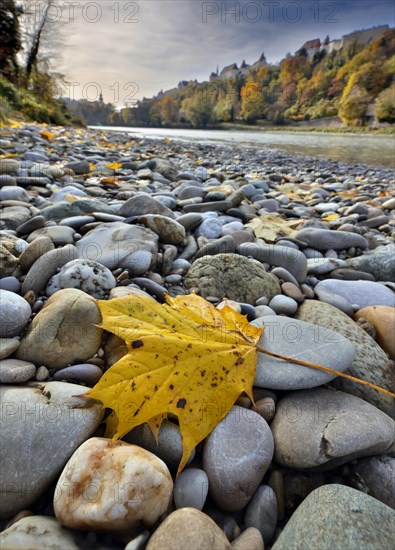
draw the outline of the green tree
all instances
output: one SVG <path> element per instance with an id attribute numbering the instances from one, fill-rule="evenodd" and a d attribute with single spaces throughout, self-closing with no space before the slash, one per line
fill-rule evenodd
<path id="1" fill-rule="evenodd" d="M 0 0 L 0 34 L 1 38 L 0 45 L 0 71 L 3 76 L 12 79 L 17 76 L 19 69 L 17 59 L 17 55 L 21 48 L 21 36 L 20 31 L 19 18 L 22 12 L 21 8 L 17 5 L 14 0 Z"/>
<path id="2" fill-rule="evenodd" d="M 178 119 L 178 102 L 171 96 L 164 96 L 159 102 L 159 112 L 161 121 L 164 126 L 171 126 L 177 123 Z"/>
<path id="3" fill-rule="evenodd" d="M 183 113 L 188 121 L 195 127 L 205 127 L 214 119 L 214 111 L 213 102 L 207 96 L 205 93 L 198 93 L 192 97 L 184 99 L 182 106 Z"/>

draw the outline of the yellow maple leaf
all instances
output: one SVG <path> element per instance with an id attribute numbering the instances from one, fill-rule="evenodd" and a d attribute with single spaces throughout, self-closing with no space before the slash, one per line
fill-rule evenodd
<path id="1" fill-rule="evenodd" d="M 263 330 L 250 324 L 246 318 L 227 306 L 220 310 L 199 296 L 193 294 L 185 296 L 166 297 L 167 304 L 162 305 L 148 297 L 138 296 L 128 296 L 107 301 L 97 301 L 103 320 L 101 327 L 123 339 L 127 345 L 128 353 L 107 371 L 96 385 L 82 396 L 102 401 L 103 406 L 113 410 L 107 421 L 106 436 L 118 439 L 140 424 L 148 422 L 156 437 L 162 421 L 169 414 L 177 415 L 179 421 L 183 452 L 178 473 L 183 469 L 193 449 L 204 439 L 227 414 L 243 390 L 253 402 L 252 388 L 255 375 L 257 354 L 259 352 L 287 361 L 332 373 L 374 388 L 393 397 L 393 393 L 383 388 L 330 368 L 283 356 L 259 347 L 258 342 Z"/>
<path id="2" fill-rule="evenodd" d="M 151 426 L 156 423 L 157 427 L 164 415 L 171 413 L 178 417 L 182 437 L 183 453 L 179 471 L 184 467 L 192 451 L 214 428 L 228 412 L 244 390 L 252 400 L 252 387 L 255 373 L 257 354 L 256 346 L 263 329 L 252 326 L 246 318 L 227 306 L 220 311 L 200 296 L 190 295 L 173 298 L 167 297 L 167 305 L 162 305 L 148 298 L 130 296 L 98 303 L 103 319 L 101 327 L 117 335 L 126 341 L 129 353 L 107 371 L 95 387 L 88 392 L 87 396 L 101 401 L 105 407 L 111 408 L 114 412 L 108 424 L 107 436 L 119 438 L 142 423 L 151 421 Z"/>

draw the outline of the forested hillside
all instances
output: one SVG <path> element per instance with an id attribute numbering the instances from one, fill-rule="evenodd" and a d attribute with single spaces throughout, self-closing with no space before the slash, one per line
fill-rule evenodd
<path id="1" fill-rule="evenodd" d="M 155 98 L 141 100 L 135 108 L 127 108 L 109 115 L 106 123 L 130 126 L 184 126 L 203 127 L 215 123 L 242 121 L 253 124 L 260 119 L 280 123 L 316 119 L 338 115 L 346 125 L 360 126 L 373 121 L 395 123 L 395 30 L 389 30 L 368 46 L 351 45 L 330 53 L 320 51 L 310 58 L 303 49 L 293 55 L 288 55 L 279 64 L 263 67 L 244 76 L 211 82 L 198 83 L 193 80 L 181 88 L 158 94 Z"/>

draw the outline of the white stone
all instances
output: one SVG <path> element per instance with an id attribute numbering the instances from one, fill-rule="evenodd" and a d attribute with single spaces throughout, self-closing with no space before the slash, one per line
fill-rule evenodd
<path id="1" fill-rule="evenodd" d="M 78 448 L 65 467 L 56 486 L 54 501 L 55 514 L 61 524 L 75 529 L 101 531 L 123 534 L 132 533 L 140 524 L 151 526 L 167 511 L 172 497 L 173 483 L 170 473 L 164 462 L 151 453 L 135 445 L 103 438 L 91 438 Z"/>
<path id="2" fill-rule="evenodd" d="M 44 549 L 63 550 L 78 550 L 79 546 L 75 543 L 73 535 L 61 527 L 55 518 L 44 516 L 30 516 L 21 519 L 0 534 L 0 548 L 3 550 L 40 550 Z"/>

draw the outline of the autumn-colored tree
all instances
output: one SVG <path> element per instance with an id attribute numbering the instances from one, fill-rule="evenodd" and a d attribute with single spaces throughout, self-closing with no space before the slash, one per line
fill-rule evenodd
<path id="1" fill-rule="evenodd" d="M 262 90 L 259 84 L 254 82 L 249 82 L 242 88 L 241 93 L 241 115 L 244 120 L 249 123 L 256 121 L 258 118 L 262 118 L 266 113 L 265 105 L 263 99 Z"/>
<path id="2" fill-rule="evenodd" d="M 171 96 L 164 96 L 159 103 L 159 109 L 162 125 L 167 126 L 172 126 L 177 122 L 178 118 L 178 102 Z"/>
<path id="3" fill-rule="evenodd" d="M 378 120 L 382 122 L 395 123 L 395 82 L 390 87 L 383 90 L 377 98 L 375 102 L 375 114 Z"/>
<path id="4" fill-rule="evenodd" d="M 295 83 L 299 81 L 302 77 L 309 76 L 311 67 L 308 58 L 304 56 L 298 55 L 300 56 L 292 56 L 288 57 L 281 62 L 280 73 L 280 78 L 283 85 L 286 86 L 291 83 Z"/>
<path id="5" fill-rule="evenodd" d="M 369 104 L 371 103 L 372 97 L 362 88 L 356 84 L 357 78 L 356 72 L 350 78 L 342 96 L 339 107 L 339 115 L 344 123 L 349 126 L 351 125 L 360 126 L 364 124 Z"/>

